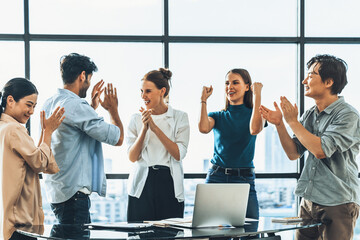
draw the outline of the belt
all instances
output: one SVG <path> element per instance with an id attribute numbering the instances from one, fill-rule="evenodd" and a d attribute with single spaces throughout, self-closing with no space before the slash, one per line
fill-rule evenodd
<path id="1" fill-rule="evenodd" d="M 225 175 L 236 176 L 250 176 L 255 173 L 254 168 L 225 168 L 215 165 L 213 165 L 212 168 L 213 170 L 224 173 Z"/>
<path id="2" fill-rule="evenodd" d="M 154 170 L 170 170 L 170 168 L 166 166 L 160 165 L 156 165 L 148 167 Z"/>
<path id="3" fill-rule="evenodd" d="M 78 198 L 84 198 L 89 197 L 89 194 L 86 194 L 80 191 L 79 191 L 75 193 L 73 197 Z"/>

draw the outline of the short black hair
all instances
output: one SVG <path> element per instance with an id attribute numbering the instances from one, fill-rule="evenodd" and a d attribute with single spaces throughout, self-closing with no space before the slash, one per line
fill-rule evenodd
<path id="1" fill-rule="evenodd" d="M 329 79 L 333 79 L 333 84 L 331 88 L 331 94 L 335 95 L 336 94 L 340 94 L 347 83 L 348 83 L 347 78 L 346 71 L 347 73 L 347 65 L 345 61 L 337 57 L 331 55 L 325 54 L 321 55 L 317 55 L 309 60 L 307 64 L 307 68 L 309 69 L 313 64 L 320 64 L 319 67 L 319 74 L 323 82 L 324 82 Z"/>
<path id="2" fill-rule="evenodd" d="M 73 83 L 82 72 L 85 71 L 86 75 L 86 77 L 90 74 L 97 71 L 97 67 L 93 61 L 88 57 L 84 55 L 81 55 L 77 53 L 70 53 L 69 55 L 65 55 L 61 57 L 60 62 L 60 66 L 62 79 L 64 84 L 69 84 Z"/>

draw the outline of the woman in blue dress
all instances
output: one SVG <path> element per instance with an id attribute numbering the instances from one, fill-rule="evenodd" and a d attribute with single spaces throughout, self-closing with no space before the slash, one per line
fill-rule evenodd
<path id="1" fill-rule="evenodd" d="M 206 183 L 250 183 L 250 190 L 246 217 L 259 219 L 259 209 L 255 186 L 255 175 L 253 159 L 255 150 L 256 135 L 261 132 L 266 122 L 260 114 L 259 109 L 261 102 L 261 95 L 262 85 L 259 81 L 252 84 L 251 78 L 247 70 L 243 69 L 232 69 L 226 74 L 225 85 L 226 102 L 224 110 L 207 113 L 207 100 L 211 95 L 213 91 L 212 86 L 208 87 L 204 86 L 202 91 L 201 100 L 201 113 L 199 123 L 199 131 L 202 133 L 209 133 L 212 129 L 214 133 L 214 153 L 211 161 L 212 165 L 208 172 L 206 179 Z"/>

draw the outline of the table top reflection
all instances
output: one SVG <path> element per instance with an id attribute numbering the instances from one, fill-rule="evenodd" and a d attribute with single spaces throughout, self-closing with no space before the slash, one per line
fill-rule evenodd
<path id="1" fill-rule="evenodd" d="M 229 228 L 225 227 L 203 228 L 193 229 L 174 227 L 158 227 L 152 226 L 140 229 L 128 229 L 112 227 L 110 228 L 105 222 L 101 228 L 98 223 L 96 223 L 97 227 L 81 225 L 73 225 L 61 224 L 34 226 L 17 226 L 17 232 L 22 234 L 28 236 L 46 239 L 172 239 L 195 238 L 209 238 L 232 237 L 240 237 L 253 236 L 266 237 L 266 235 L 271 236 L 278 232 L 319 226 L 322 223 L 310 221 L 312 222 L 304 221 L 300 223 L 288 224 L 272 223 L 270 217 L 263 217 L 256 221 L 247 222 L 243 227 Z"/>

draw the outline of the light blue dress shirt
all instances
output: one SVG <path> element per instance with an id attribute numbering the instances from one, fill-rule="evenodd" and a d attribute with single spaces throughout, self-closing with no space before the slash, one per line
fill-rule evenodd
<path id="1" fill-rule="evenodd" d="M 43 107 L 46 113 L 46 117 L 49 117 L 56 107 L 60 106 L 65 108 L 65 119 L 58 129 L 53 133 L 51 145 L 55 159 L 60 169 L 59 173 L 52 175 L 45 175 L 45 184 L 48 197 L 51 203 L 60 203 L 66 201 L 72 197 L 76 192 L 85 187 L 92 192 L 96 192 L 101 196 L 105 196 L 106 192 L 106 177 L 104 171 L 104 165 L 102 147 L 101 142 L 107 143 L 111 145 L 116 145 L 120 137 L 120 129 L 116 126 L 105 122 L 85 100 L 69 90 L 63 89 L 58 89 L 57 93 L 46 101 Z"/>

